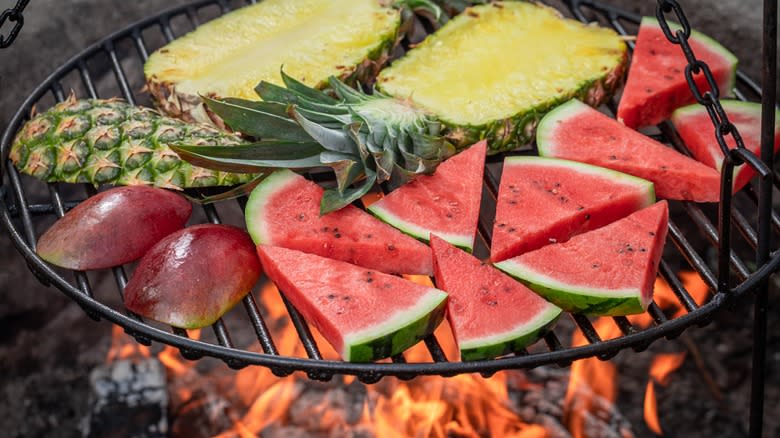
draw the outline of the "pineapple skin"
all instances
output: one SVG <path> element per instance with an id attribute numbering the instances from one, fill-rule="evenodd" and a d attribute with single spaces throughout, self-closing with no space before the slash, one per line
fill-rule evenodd
<path id="1" fill-rule="evenodd" d="M 183 160 L 169 148 L 169 144 L 206 145 L 218 144 L 227 146 L 243 144 L 241 138 L 209 126 L 190 124 L 163 116 L 151 109 L 134 106 L 119 99 L 102 100 L 98 99 L 77 100 L 72 95 L 69 99 L 32 118 L 18 131 L 9 153 L 9 158 L 19 171 L 47 182 L 56 182 L 125 185 L 153 185 L 158 187 L 179 190 L 186 188 L 235 185 L 250 181 L 254 175 L 228 173 L 196 167 Z"/>
<path id="2" fill-rule="evenodd" d="M 177 90 L 177 82 L 167 80 L 151 70 L 149 61 L 145 64 L 146 86 L 152 96 L 156 106 L 163 114 L 189 122 L 210 124 L 224 130 L 229 130 L 224 121 L 205 104 L 199 95 Z M 378 36 L 377 44 L 371 49 L 361 61 L 353 65 L 335 65 L 339 74 L 332 75 L 352 86 L 359 84 L 372 84 L 393 53 L 400 42 L 409 23 L 402 19 L 402 15 L 397 12 L 394 29 L 390 32 Z M 204 27 L 230 19 L 230 15 L 243 13 L 253 8 L 261 7 L 261 3 L 271 3 L 267 0 L 254 5 L 244 7 L 216 19 L 212 22 L 205 24 L 191 33 L 197 32 Z M 329 77 L 318 78 L 317 83 L 306 83 L 318 89 L 327 89 Z M 212 99 L 220 99 L 238 96 L 221 96 L 212 92 L 200 93 Z M 157 51 L 150 58 L 164 54 L 169 50 L 170 43 Z M 393 11 L 386 0 L 377 0 L 379 4 Z M 178 40 L 174 40 L 171 44 L 175 44 Z M 322 0 L 327 2 L 333 0 Z"/>
<path id="3" fill-rule="evenodd" d="M 559 105 L 575 98 L 589 105 L 596 107 L 606 102 L 622 85 L 627 68 L 628 54 L 626 46 L 622 43 L 622 49 L 614 54 L 612 66 L 594 76 L 585 79 L 576 86 L 558 90 L 543 101 L 522 110 L 511 116 L 494 119 L 485 123 L 473 124 L 451 121 L 446 117 L 420 105 L 435 115 L 444 126 L 444 135 L 456 148 L 460 149 L 484 139 L 488 141 L 488 155 L 519 149 L 528 146 L 534 142 L 536 127 L 543 116 L 548 112 Z M 556 10 L 540 4 L 521 1 L 505 1 L 470 7 L 448 23 L 445 27 L 458 20 L 477 16 L 486 8 L 501 8 L 517 4 L 521 7 L 538 8 L 549 11 L 563 21 L 564 17 Z M 400 59 L 382 71 L 377 78 L 377 89 L 387 94 L 409 99 L 416 104 L 414 92 L 408 97 L 395 94 L 387 84 L 397 75 L 396 65 L 407 61 L 408 56 Z M 447 43 L 446 39 L 440 38 L 441 30 L 427 37 L 415 50 Z M 465 64 L 463 68 L 471 68 Z M 447 77 L 440 80 L 446 81 Z M 512 54 L 516 56 L 523 54 Z"/>

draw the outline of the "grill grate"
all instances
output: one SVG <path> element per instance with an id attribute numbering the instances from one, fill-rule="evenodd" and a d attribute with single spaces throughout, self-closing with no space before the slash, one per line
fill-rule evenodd
<path id="1" fill-rule="evenodd" d="M 44 285 L 54 285 L 82 306 L 88 315 L 95 320 L 105 319 L 121 326 L 140 343 L 148 345 L 155 341 L 178 347 L 185 358 L 195 360 L 207 355 L 218 358 L 234 369 L 254 364 L 269 367 L 276 376 L 284 376 L 296 371 L 305 371 L 311 379 L 328 380 L 335 374 L 354 374 L 364 383 L 374 383 L 386 375 L 408 379 L 420 374 L 450 376 L 462 373 L 479 372 L 487 376 L 504 369 L 533 367 L 553 363 L 566 367 L 575 359 L 596 356 L 605 361 L 628 347 L 640 352 L 661 337 L 674 338 L 689 326 L 707 324 L 715 311 L 732 299 L 753 290 L 780 266 L 780 255 L 776 251 L 763 265 L 744 259 L 736 250 L 717 258 L 730 267 L 736 282 L 728 288 L 719 287 L 719 276 L 709 266 L 701 245 L 692 243 L 681 225 L 682 221 L 692 222 L 716 252 L 719 247 L 719 230 L 712 220 L 718 213 L 708 207 L 690 203 L 671 203 L 678 217 L 668 223 L 670 244 L 658 270 L 686 313 L 677 317 L 668 317 L 654 301 L 647 310 L 655 325 L 645 329 L 634 326 L 625 316 L 610 318 L 622 336 L 604 341 L 587 316 L 571 315 L 569 325 L 580 331 L 589 344 L 575 348 L 565 347 L 561 339 L 568 339 L 570 329 L 559 326 L 528 351 L 498 359 L 474 362 L 449 361 L 435 336 L 426 337 L 424 343 L 431 358 L 429 362 L 410 362 L 400 353 L 389 362 L 360 364 L 324 360 L 307 324 L 291 304 L 281 296 L 308 358 L 281 356 L 255 296 L 250 294 L 243 301 L 243 309 L 255 335 L 261 353 L 235 347 L 226 323 L 221 319 L 212 326 L 216 342 L 189 339 L 185 330 L 161 327 L 110 303 L 114 301 L 95 297 L 87 273 L 72 271 L 70 282 L 35 255 L 36 223 L 61 216 L 84 198 L 96 194 L 94 187 L 81 185 L 82 195 L 71 196 L 73 185 L 46 184 L 19 174 L 6 158 L 14 135 L 34 106 L 45 108 L 66 98 L 66 87 L 73 87 L 80 97 L 107 97 L 120 94 L 131 103 L 149 104 L 148 96 L 132 91 L 142 89 L 141 67 L 151 51 L 201 23 L 232 8 L 232 3 L 222 0 L 201 0 L 186 6 L 170 9 L 115 33 L 88 48 L 58 69 L 29 96 L 19 109 L 1 139 L 3 185 L 0 189 L 0 217 L 30 268 Z M 594 1 L 570 0 L 564 3 L 571 15 L 584 22 L 598 21 L 627 36 L 636 26 L 640 17 Z M 483 189 L 483 202 L 475 251 L 476 255 L 486 255 L 491 235 L 496 196 L 500 179 L 502 156 L 488 158 Z M 760 198 L 753 187 L 747 187 L 732 200 L 744 212 L 734 209 L 731 220 L 745 246 L 755 250 L 760 243 L 751 221 Z M 676 275 L 678 259 L 699 274 L 711 291 L 717 291 L 704 304 L 698 305 Z M 736 94 L 740 100 L 758 99 L 762 92 L 756 83 L 740 72 Z M 668 121 L 660 126 L 655 138 L 673 143 L 680 151 L 687 152 Z M 116 267 L 112 270 L 120 300 L 127 281 L 124 267 Z M 213 205 L 202 207 L 206 222 L 221 223 L 220 211 Z M 772 211 L 771 226 L 773 236 L 780 234 L 780 218 Z M 92 72 L 101 69 L 111 73 L 96 80 Z M 31 202 L 40 192 L 45 192 L 44 200 Z M 238 208 L 243 209 L 247 199 L 238 199 Z M 773 186 L 778 187 L 780 179 L 775 173 Z M 313 179 L 326 178 L 326 174 L 314 174 Z M 614 101 L 608 106 L 613 112 L 616 106 Z M 230 312 L 241 312 L 241 305 Z"/>

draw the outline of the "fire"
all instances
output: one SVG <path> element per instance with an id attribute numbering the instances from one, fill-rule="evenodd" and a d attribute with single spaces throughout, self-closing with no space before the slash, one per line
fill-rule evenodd
<path id="1" fill-rule="evenodd" d="M 109 363 L 119 360 L 126 359 L 134 359 L 147 358 L 151 356 L 150 348 L 136 342 L 131 336 L 126 334 L 120 326 L 115 325 L 112 329 L 112 338 L 110 347 L 106 357 L 106 362 Z"/>
<path id="2" fill-rule="evenodd" d="M 617 395 L 617 372 L 613 363 L 593 358 L 573 362 L 565 403 L 565 422 L 574 438 L 584 438 L 588 436 L 585 429 L 589 415 L 596 411 L 599 404 L 613 405 Z M 649 427 L 657 434 L 661 434 L 660 422 L 658 418 L 654 382 L 665 385 L 671 373 L 680 367 L 685 358 L 684 352 L 675 354 L 660 354 L 654 359 L 650 369 L 650 377 L 645 398 L 645 419 Z M 687 311 L 680 303 L 673 291 L 666 281 L 659 277 L 654 284 L 654 301 L 668 316 L 675 318 L 684 315 Z M 701 277 L 696 272 L 680 272 L 679 276 L 685 288 L 697 304 L 702 305 L 709 296 L 709 289 Z M 610 318 L 599 318 L 592 324 L 603 340 L 610 339 L 621 335 L 619 328 Z M 643 328 L 653 325 L 653 318 L 646 312 L 641 314 L 629 316 L 630 323 Z M 571 345 L 575 347 L 588 344 L 581 331 L 575 331 Z"/>
<path id="3" fill-rule="evenodd" d="M 574 438 L 583 438 L 587 437 L 585 429 L 589 415 L 596 411 L 596 407 L 604 404 L 611 406 L 615 401 L 617 394 L 617 387 L 616 383 L 617 375 L 616 367 L 610 362 L 600 360 L 596 358 L 590 358 L 577 361 L 572 364 L 569 385 L 567 391 L 564 405 L 565 409 L 564 422 Z M 621 335 L 620 329 L 608 318 L 600 318 L 593 324 L 602 339 L 611 339 Z M 577 330 L 572 338 L 572 347 L 587 345 L 587 339 Z"/>
<path id="4" fill-rule="evenodd" d="M 681 353 L 659 354 L 654 358 L 649 371 L 650 377 L 648 381 L 644 404 L 644 418 L 649 428 L 657 435 L 663 435 L 658 415 L 657 402 L 655 392 L 655 383 L 665 386 L 667 386 L 670 374 L 681 366 L 685 359 L 686 353 Z"/>

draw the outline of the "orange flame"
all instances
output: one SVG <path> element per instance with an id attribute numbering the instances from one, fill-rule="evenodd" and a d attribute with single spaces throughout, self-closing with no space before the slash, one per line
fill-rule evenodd
<path id="1" fill-rule="evenodd" d="M 644 418 L 649 428 L 657 435 L 663 435 L 658 415 L 657 404 L 655 390 L 655 383 L 665 386 L 667 386 L 670 374 L 681 366 L 685 359 L 686 353 L 680 353 L 658 354 L 654 358 L 649 370 L 650 378 L 648 381 L 644 404 Z"/>
<path id="2" fill-rule="evenodd" d="M 126 334 L 120 326 L 115 325 L 112 329 L 112 338 L 110 347 L 105 360 L 108 364 L 118 360 L 128 359 L 133 360 L 150 357 L 151 353 L 149 347 L 143 345 L 135 341 L 130 335 Z"/>
<path id="3" fill-rule="evenodd" d="M 571 367 L 570 378 L 564 405 L 564 422 L 574 438 L 585 438 L 585 426 L 588 415 L 594 411 L 595 406 L 607 402 L 612 405 L 617 395 L 616 377 L 617 373 L 614 364 L 594 358 L 589 358 L 574 362 Z M 598 318 L 593 325 L 602 339 L 610 339 L 620 336 L 620 330 L 610 318 Z M 576 331 L 573 336 L 572 343 L 574 347 L 586 345 L 588 341 L 580 331 Z"/>
<path id="4" fill-rule="evenodd" d="M 569 384 L 565 402 L 565 423 L 575 438 L 586 438 L 584 427 L 586 418 L 593 408 L 594 403 L 605 401 L 613 404 L 616 397 L 616 368 L 611 362 L 602 362 L 595 358 L 577 361 L 572 364 Z M 666 382 L 668 375 L 679 367 L 685 359 L 684 353 L 683 354 L 659 355 L 654 361 L 650 371 L 652 380 L 648 384 L 645 402 L 645 418 L 650 428 L 657 434 L 661 434 L 660 423 L 658 419 L 653 381 Z M 687 312 L 666 281 L 658 276 L 654 286 L 654 301 L 668 315 L 675 318 L 683 315 Z M 702 305 L 708 298 L 710 290 L 697 272 L 683 271 L 678 273 L 683 285 L 697 304 Z M 593 326 L 603 339 L 610 339 L 621 335 L 620 329 L 608 318 L 599 318 Z M 631 323 L 640 327 L 650 327 L 654 321 L 648 312 L 628 317 Z M 573 335 L 572 346 L 578 346 L 588 344 L 583 335 L 578 331 Z"/>

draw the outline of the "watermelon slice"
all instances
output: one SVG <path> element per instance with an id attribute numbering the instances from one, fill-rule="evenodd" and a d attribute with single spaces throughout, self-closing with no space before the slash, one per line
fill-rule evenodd
<path id="1" fill-rule="evenodd" d="M 367 362 L 385 358 L 402 352 L 433 332 L 444 318 L 447 294 L 440 290 L 416 284 L 403 278 L 363 268 L 352 264 L 284 248 L 262 245 L 258 245 L 258 252 L 264 271 L 308 322 L 314 325 L 326 339 L 346 361 Z"/>
<path id="2" fill-rule="evenodd" d="M 657 20 L 650 17 L 644 17 L 641 22 L 627 79 L 617 111 L 617 118 L 627 126 L 633 128 L 656 124 L 668 118 L 675 109 L 696 101 L 686 82 L 684 71 L 687 61 L 680 46 L 673 44 L 667 40 Z M 737 59 L 733 54 L 713 39 L 696 31 L 692 31 L 689 42 L 697 58 L 707 63 L 717 83 L 722 96 L 729 95 L 735 84 Z M 710 88 L 702 73 L 693 77 L 702 93 Z M 670 23 L 673 31 L 680 29 L 678 25 Z"/>
<path id="3" fill-rule="evenodd" d="M 654 188 L 651 182 L 619 172 L 578 162 L 548 158 L 516 156 L 505 158 L 496 207 L 496 216 L 492 236 L 491 261 L 501 261 L 538 248 L 553 242 L 562 242 L 574 235 L 603 226 L 655 202 Z"/>
<path id="4" fill-rule="evenodd" d="M 340 210 L 320 216 L 320 202 L 324 190 L 318 185 L 289 170 L 281 170 L 275 172 L 262 181 L 251 193 L 245 211 L 247 228 L 255 243 L 279 246 L 348 262 L 389 273 L 432 275 L 432 257 L 429 247 L 389 226 L 354 206 L 348 206 Z"/>
<path id="5" fill-rule="evenodd" d="M 418 239 L 427 242 L 433 232 L 445 240 L 470 252 L 473 248 L 480 204 L 483 173 L 487 142 L 482 141 L 440 164 L 433 175 L 423 175 L 404 185 L 370 206 L 368 210 L 385 222 Z"/>
<path id="6" fill-rule="evenodd" d="M 705 107 L 695 104 L 677 110 L 672 114 L 671 120 L 683 141 L 696 159 L 708 166 L 717 169 L 719 174 L 722 167 L 723 154 L 716 139 L 713 126 Z M 722 105 L 729 119 L 737 128 L 742 138 L 746 148 L 760 157 L 761 115 L 761 105 L 757 103 L 728 100 L 721 100 Z M 733 191 L 736 192 L 746 185 L 755 174 L 754 169 L 746 164 L 735 168 L 734 172 Z M 775 130 L 774 151 L 777 152 L 780 147 L 780 111 L 775 112 Z M 728 136 L 726 140 L 730 148 L 737 147 L 732 137 Z"/>
<path id="7" fill-rule="evenodd" d="M 463 360 L 476 360 L 487 359 L 513 352 L 517 352 L 534 342 L 556 322 L 561 313 L 561 309 L 549 303 L 518 282 L 494 268 L 439 238 L 435 234 L 431 236 L 436 285 L 448 293 L 447 316 Z"/>
<path id="8" fill-rule="evenodd" d="M 665 200 L 604 227 L 575 237 L 564 243 L 554 244 L 503 262 L 497 263 L 496 267 L 523 281 L 535 291 L 553 303 L 570 312 L 607 316 L 634 314 L 644 312 L 652 298 L 653 287 L 667 232 L 668 218 L 668 207 Z"/>
<path id="9" fill-rule="evenodd" d="M 720 197 L 720 174 L 712 168 L 686 156 L 632 129 L 628 128 L 597 110 L 576 100 L 571 100 L 548 113 L 540 122 L 537 132 L 537 146 L 540 155 L 579 161 L 616 170 L 649 180 L 654 183 L 656 195 L 661 198 L 702 202 L 717 202 Z"/>

